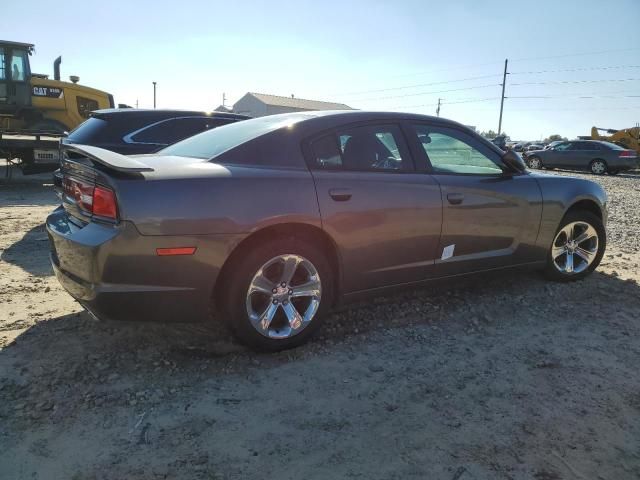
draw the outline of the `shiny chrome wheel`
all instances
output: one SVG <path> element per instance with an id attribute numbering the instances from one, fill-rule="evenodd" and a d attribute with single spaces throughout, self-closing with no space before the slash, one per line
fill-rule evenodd
<path id="1" fill-rule="evenodd" d="M 599 241 L 598 234 L 595 228 L 587 222 L 581 221 L 577 221 L 566 224 L 557 234 L 552 245 L 551 255 L 555 268 L 560 272 L 564 274 L 571 275 L 580 273 L 586 270 L 594 261 L 598 253 Z"/>
<path id="2" fill-rule="evenodd" d="M 607 171 L 607 167 L 605 162 L 601 160 L 594 160 L 591 164 L 591 169 L 592 173 L 599 175 L 603 174 Z"/>
<path id="3" fill-rule="evenodd" d="M 275 339 L 284 339 L 297 335 L 311 323 L 320 305 L 322 289 L 320 276 L 315 266 L 308 260 L 301 256 L 293 254 L 284 254 L 273 258 L 264 264 L 257 272 L 250 283 L 246 296 L 246 308 L 251 324 L 261 335 Z"/>
<path id="4" fill-rule="evenodd" d="M 533 157 L 529 159 L 528 164 L 529 162 L 529 167 L 533 169 L 538 169 L 542 168 L 542 164 L 541 160 L 537 157 Z"/>

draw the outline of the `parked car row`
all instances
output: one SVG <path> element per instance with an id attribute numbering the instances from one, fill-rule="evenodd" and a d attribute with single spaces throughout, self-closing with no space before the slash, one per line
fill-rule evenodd
<path id="1" fill-rule="evenodd" d="M 528 166 L 533 169 L 552 168 L 561 168 L 590 171 L 594 174 L 601 175 L 607 173 L 613 175 L 638 167 L 638 158 L 635 150 L 627 149 L 606 141 L 584 140 L 559 142 L 549 148 L 529 151 L 523 154 Z"/>
<path id="2" fill-rule="evenodd" d="M 81 142 L 92 136 L 71 135 L 64 148 L 75 155 L 65 157 L 55 185 L 63 202 L 45 222 L 51 242 L 51 261 L 57 277 L 66 290 L 98 318 L 191 321 L 208 319 L 212 310 L 228 323 L 241 341 L 260 349 L 277 350 L 301 344 L 320 327 L 322 318 L 334 305 L 449 277 L 516 266 L 542 268 L 551 279 L 567 282 L 585 277 L 597 267 L 605 251 L 606 193 L 598 184 L 577 178 L 543 175 L 527 170 L 521 156 L 511 151 L 505 152 L 463 125 L 440 118 L 412 114 L 351 112 L 303 112 L 239 121 L 192 136 L 150 155 L 128 156 Z M 120 130 L 114 137 L 116 147 L 127 138 L 136 141 L 152 127 Z"/>

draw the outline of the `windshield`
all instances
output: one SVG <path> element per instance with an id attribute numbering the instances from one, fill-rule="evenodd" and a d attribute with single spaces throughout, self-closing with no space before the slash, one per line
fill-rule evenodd
<path id="1" fill-rule="evenodd" d="M 161 150 L 157 153 L 163 155 L 182 156 L 206 159 L 211 159 L 233 148 L 260 136 L 284 127 L 288 127 L 310 117 L 308 114 L 295 113 L 291 114 L 275 115 L 238 122 L 207 131 L 184 140 Z"/>

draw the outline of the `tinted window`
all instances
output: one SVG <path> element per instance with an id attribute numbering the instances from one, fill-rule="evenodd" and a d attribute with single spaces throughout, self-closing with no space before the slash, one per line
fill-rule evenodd
<path id="1" fill-rule="evenodd" d="M 312 143 L 312 148 L 314 155 L 316 166 L 320 168 L 326 168 L 330 169 L 335 168 L 340 168 L 342 164 L 341 152 L 335 137 L 332 135 L 328 135 L 317 140 Z"/>
<path id="2" fill-rule="evenodd" d="M 401 133 L 398 127 L 393 125 L 381 125 L 379 126 L 365 126 L 339 130 L 335 135 L 329 135 L 313 142 L 312 147 L 314 154 L 315 166 L 321 168 L 340 168 L 353 171 L 397 171 L 409 168 L 407 155 L 402 156 L 400 147 L 402 140 Z"/>
<path id="3" fill-rule="evenodd" d="M 192 118 L 179 118 L 162 121 L 147 127 L 130 137 L 132 141 L 138 143 L 148 143 L 162 145 L 169 145 L 206 130 L 206 119 L 196 117 Z"/>
<path id="4" fill-rule="evenodd" d="M 487 150 L 482 151 L 474 146 L 475 142 L 471 137 L 453 129 L 420 125 L 414 127 L 419 141 L 423 148 L 434 171 L 438 173 L 469 174 L 502 174 L 502 169 L 499 164 L 499 156 L 494 152 Z"/>
<path id="5" fill-rule="evenodd" d="M 580 150 L 589 151 L 596 151 L 601 150 L 600 145 L 596 143 L 586 142 L 580 142 L 579 147 Z"/>
<path id="6" fill-rule="evenodd" d="M 108 131 L 108 122 L 100 118 L 91 117 L 87 120 L 71 131 L 67 138 L 73 142 L 83 144 L 91 144 L 96 142 L 96 140 L 104 140 Z"/>
<path id="7" fill-rule="evenodd" d="M 6 79 L 5 68 L 5 56 L 4 49 L 0 47 L 0 80 L 5 79 Z"/>
<path id="8" fill-rule="evenodd" d="M 251 140 L 284 127 L 292 128 L 297 123 L 312 116 L 308 114 L 294 113 L 296 114 L 269 116 L 238 122 L 208 131 L 184 140 L 162 150 L 158 153 L 165 155 L 185 156 L 190 157 L 212 159 L 221 154 Z"/>

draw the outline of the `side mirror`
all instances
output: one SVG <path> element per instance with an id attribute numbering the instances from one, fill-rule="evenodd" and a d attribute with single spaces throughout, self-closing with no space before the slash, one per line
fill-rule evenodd
<path id="1" fill-rule="evenodd" d="M 502 160 L 505 165 L 511 170 L 518 173 L 524 172 L 526 169 L 526 165 L 522 158 L 519 154 L 512 150 L 507 150 L 502 156 Z"/>

